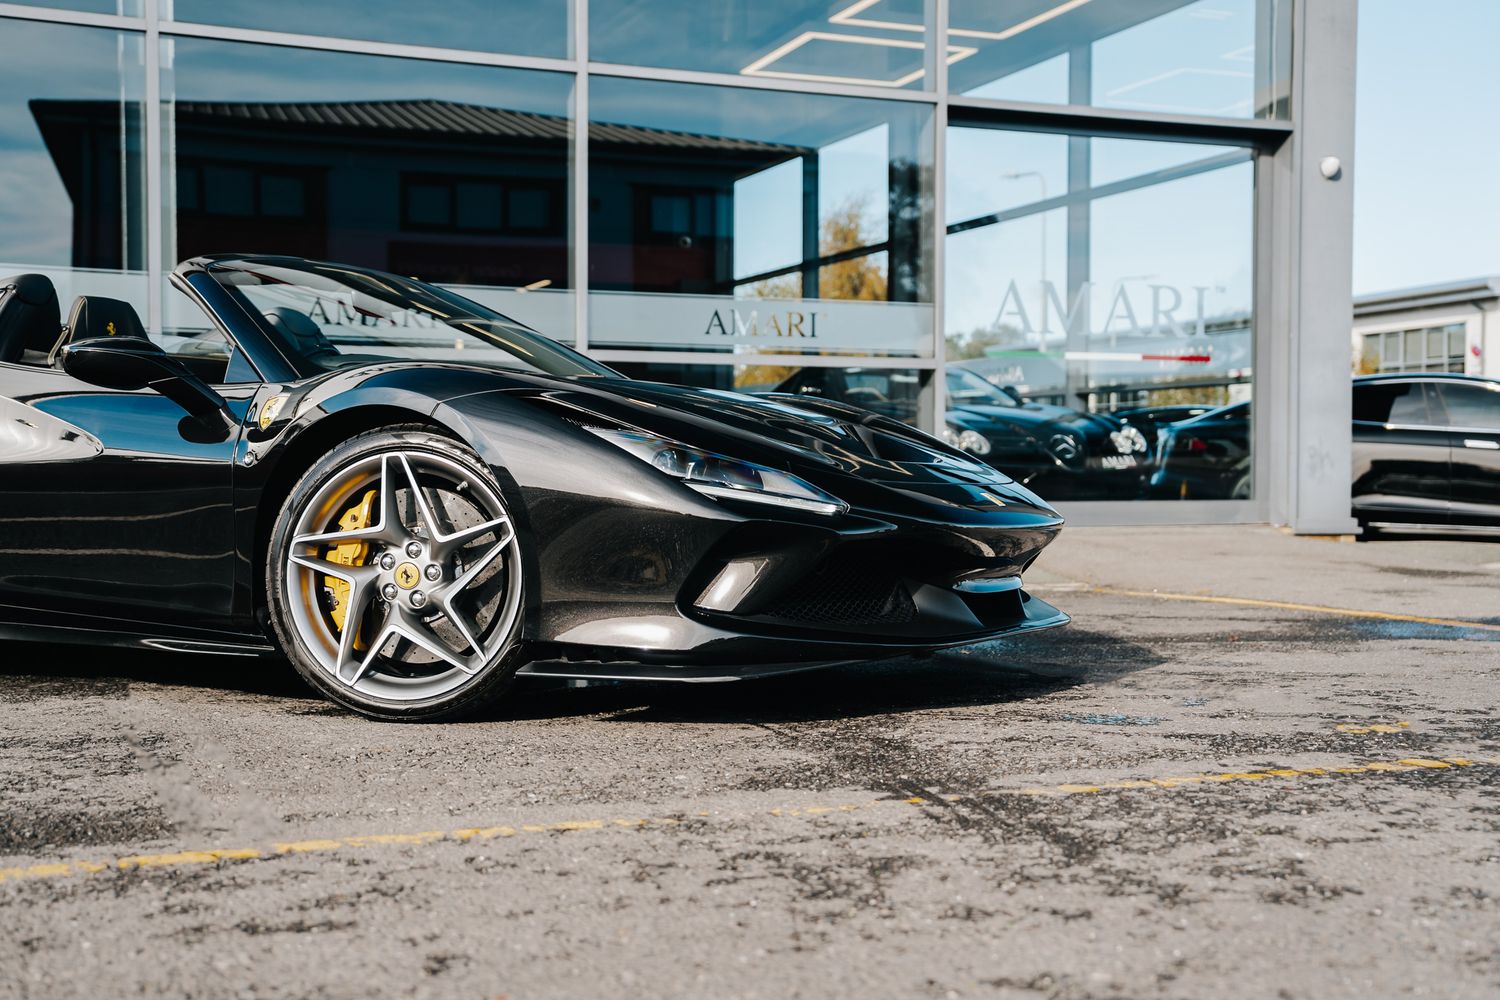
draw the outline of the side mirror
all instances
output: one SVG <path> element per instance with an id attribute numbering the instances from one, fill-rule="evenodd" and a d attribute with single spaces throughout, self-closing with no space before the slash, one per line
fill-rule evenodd
<path id="1" fill-rule="evenodd" d="M 67 373 L 80 381 L 105 388 L 129 391 L 150 388 L 175 402 L 194 417 L 221 421 L 230 427 L 235 423 L 224 398 L 152 341 L 140 337 L 121 336 L 89 339 L 64 345 L 61 364 Z"/>

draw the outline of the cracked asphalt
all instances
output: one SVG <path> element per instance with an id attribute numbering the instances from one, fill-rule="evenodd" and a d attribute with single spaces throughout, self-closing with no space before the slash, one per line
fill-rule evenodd
<path id="1" fill-rule="evenodd" d="M 1074 614 L 1075 625 L 1017 642 L 737 685 L 522 686 L 496 715 L 454 726 L 400 726 L 367 722 L 318 701 L 279 663 L 15 645 L 0 647 L 0 996 L 387 997 L 1014 997 L 1018 998 L 1493 997 L 1500 993 L 1500 645 L 1500 617 L 1500 544 L 1430 541 L 1351 544 L 1287 537 L 1267 528 L 1069 529 L 1030 577 L 1042 596 Z M 1146 596 L 1154 590 L 1368 610 L 1388 619 Z M 1472 621 L 1473 628 L 1408 621 L 1412 616 Z"/>

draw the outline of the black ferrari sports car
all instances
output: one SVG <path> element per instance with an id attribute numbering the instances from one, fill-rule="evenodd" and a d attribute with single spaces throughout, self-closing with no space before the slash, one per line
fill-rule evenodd
<path id="1" fill-rule="evenodd" d="M 179 265 L 164 315 L 194 318 L 150 332 L 126 301 L 80 296 L 63 319 L 52 283 L 39 274 L 0 279 L 0 638 L 85 642 L 228 655 L 284 654 L 313 686 L 335 701 L 376 718 L 450 718 L 495 700 L 518 671 L 562 677 L 721 680 L 958 645 L 1064 624 L 1068 617 L 1021 588 L 1021 575 L 1063 525 L 1058 513 L 1025 488 L 953 447 L 894 420 L 821 398 L 746 396 L 633 381 L 485 307 L 439 287 L 375 271 L 290 257 L 210 255 Z"/>

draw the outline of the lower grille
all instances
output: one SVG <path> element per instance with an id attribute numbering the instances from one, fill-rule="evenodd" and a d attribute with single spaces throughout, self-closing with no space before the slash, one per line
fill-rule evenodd
<path id="1" fill-rule="evenodd" d="M 917 609 L 905 584 L 889 570 L 882 570 L 866 562 L 845 561 L 825 561 L 771 604 L 760 611 L 757 617 L 772 618 L 807 626 L 852 626 L 907 623 L 917 619 Z"/>

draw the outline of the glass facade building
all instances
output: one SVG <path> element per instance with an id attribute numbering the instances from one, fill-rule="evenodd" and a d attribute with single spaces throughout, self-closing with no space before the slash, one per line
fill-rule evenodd
<path id="1" fill-rule="evenodd" d="M 1286 345 L 1298 335 L 1301 285 L 1293 220 L 1302 209 L 1299 95 L 1308 42 L 1349 25 L 1313 25 L 1295 0 L 461 0 L 440 3 L 256 0 L 62 0 L 0 5 L 0 273 L 45 272 L 66 300 L 83 292 L 128 299 L 157 332 L 179 313 L 166 275 L 178 260 L 213 251 L 282 252 L 376 267 L 450 285 L 632 376 L 753 392 L 779 390 L 829 395 L 963 441 L 1037 488 L 1113 520 L 1296 520 L 1297 473 L 1271 461 L 1262 440 L 1290 445 L 1296 430 L 1245 405 L 1242 437 L 1181 455 L 1156 454 L 1156 423 L 1266 396 L 1282 411 L 1301 374 Z"/>

